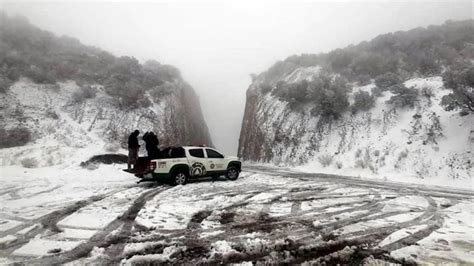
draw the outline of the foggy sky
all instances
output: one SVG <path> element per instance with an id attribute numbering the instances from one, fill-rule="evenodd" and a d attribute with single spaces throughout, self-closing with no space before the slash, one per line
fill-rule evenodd
<path id="1" fill-rule="evenodd" d="M 419 2 L 335 2 L 331 3 L 321 2 L 280 3 L 262 2 L 255 3 L 238 1 L 221 3 L 207 3 L 183 2 L 173 3 L 159 2 L 149 3 L 75 2 L 52 3 L 42 2 L 7 2 L 0 0 L 0 8 L 11 14 L 17 13 L 26 16 L 33 24 L 59 35 L 65 34 L 79 39 L 82 43 L 99 47 L 118 56 L 126 55 L 135 57 L 142 62 L 148 59 L 155 59 L 164 64 L 170 64 L 179 68 L 185 80 L 193 86 L 199 95 L 205 119 L 208 125 L 213 141 L 217 148 L 228 154 L 236 154 L 245 101 L 245 93 L 250 83 L 249 73 L 261 73 L 278 60 L 282 60 L 293 54 L 325 52 L 370 39 L 380 34 L 434 24 L 441 24 L 446 20 L 472 19 L 473 13 L 471 1 Z"/>

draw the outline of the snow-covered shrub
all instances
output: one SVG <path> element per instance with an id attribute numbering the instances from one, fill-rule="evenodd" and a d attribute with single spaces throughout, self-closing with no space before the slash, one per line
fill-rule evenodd
<path id="1" fill-rule="evenodd" d="M 248 239 L 242 244 L 244 244 L 245 252 L 252 255 L 255 254 L 260 254 L 266 252 L 269 248 L 268 243 L 269 245 L 269 241 L 264 239 L 256 238 L 254 239 Z"/>
<path id="2" fill-rule="evenodd" d="M 364 86 L 370 84 L 371 80 L 371 77 L 370 76 L 366 74 L 361 74 L 363 75 L 358 75 L 355 79 L 358 85 L 360 86 Z"/>
<path id="3" fill-rule="evenodd" d="M 60 118 L 59 117 L 55 110 L 51 109 L 48 109 L 46 112 L 45 116 L 56 120 Z"/>
<path id="4" fill-rule="evenodd" d="M 35 65 L 33 65 L 26 69 L 24 75 L 33 81 L 33 82 L 43 84 L 55 84 L 56 82 L 56 78 L 53 74 L 53 73 L 49 71 L 45 68 L 39 67 Z"/>
<path id="5" fill-rule="evenodd" d="M 378 172 L 377 171 L 377 170 L 373 164 L 368 164 L 368 168 L 374 173 Z"/>
<path id="6" fill-rule="evenodd" d="M 458 107 L 462 109 L 465 113 L 474 113 L 474 66 L 469 62 L 468 62 L 454 66 L 446 71 L 443 75 L 443 80 L 445 87 L 451 89 L 452 93 L 448 95 L 450 100 L 450 101 L 444 100 L 445 104 L 449 102 L 451 106 L 450 109 L 454 109 L 454 107 Z"/>
<path id="7" fill-rule="evenodd" d="M 337 169 L 342 169 L 343 165 L 341 161 L 337 161 L 336 163 L 335 161 L 335 165 Z"/>
<path id="8" fill-rule="evenodd" d="M 431 166 L 426 163 L 425 161 L 421 161 L 420 165 L 418 167 L 415 171 L 417 177 L 423 179 L 430 174 L 430 170 Z"/>
<path id="9" fill-rule="evenodd" d="M 382 75 L 380 75 L 375 78 L 375 84 L 380 90 L 385 91 L 389 89 L 389 88 L 402 82 L 401 78 L 397 75 L 393 73 L 389 72 L 386 73 Z"/>
<path id="10" fill-rule="evenodd" d="M 423 87 L 421 90 L 421 96 L 422 96 L 429 99 L 433 98 L 435 94 L 434 93 L 433 89 L 430 87 Z"/>
<path id="11" fill-rule="evenodd" d="M 109 76 L 105 82 L 105 91 L 115 99 L 115 104 L 122 109 L 132 109 L 151 106 L 151 101 L 147 98 L 146 89 L 150 89 L 154 87 L 145 86 L 140 79 L 134 79 L 136 78 L 133 73 L 140 73 L 140 64 L 135 58 L 124 56 L 117 59 L 111 70 L 118 73 Z M 124 75 L 127 77 L 124 82 Z M 162 81 L 158 84 L 161 85 Z"/>
<path id="12" fill-rule="evenodd" d="M 59 92 L 61 88 L 59 84 L 55 83 L 51 83 L 53 84 L 45 84 L 44 83 L 43 88 L 51 90 L 55 92 Z"/>
<path id="13" fill-rule="evenodd" d="M 355 167 L 358 168 L 363 168 L 363 169 L 367 168 L 367 164 L 363 159 L 359 159 L 355 161 Z"/>
<path id="14" fill-rule="evenodd" d="M 154 102 L 159 103 L 163 97 L 164 97 L 173 93 L 176 89 L 172 84 L 168 83 L 164 83 L 164 84 L 157 86 L 156 86 L 150 90 L 149 91 L 150 94 Z"/>
<path id="15" fill-rule="evenodd" d="M 271 92 L 272 88 L 273 87 L 269 84 L 264 83 L 260 85 L 260 91 L 263 93 L 261 94 L 265 94 Z"/>
<path id="16" fill-rule="evenodd" d="M 418 92 L 419 91 L 414 88 L 408 88 L 401 84 L 400 84 L 390 87 L 390 91 L 395 95 L 390 98 L 387 102 L 388 104 L 392 104 L 396 107 L 408 107 L 413 108 L 417 100 Z"/>
<path id="17" fill-rule="evenodd" d="M 83 85 L 85 86 L 82 86 L 76 91 L 72 94 L 72 101 L 76 103 L 81 103 L 85 101 L 86 99 L 90 99 L 96 97 L 97 93 L 97 89 L 92 86 L 88 85 Z"/>
<path id="18" fill-rule="evenodd" d="M 361 156 L 362 150 L 361 149 L 357 149 L 355 153 L 355 158 L 359 158 Z"/>
<path id="19" fill-rule="evenodd" d="M 335 78 L 326 74 L 319 74 L 319 76 L 315 76 L 312 81 L 303 80 L 295 83 L 288 84 L 282 80 L 278 82 L 274 90 L 272 90 L 272 95 L 276 96 L 282 101 L 286 101 L 292 109 L 297 109 L 303 104 L 309 104 L 313 107 L 310 113 L 314 116 L 320 116 L 327 118 L 337 119 L 348 109 L 349 103 L 347 94 L 350 89 L 346 79 L 339 77 Z"/>
<path id="20" fill-rule="evenodd" d="M 372 96 L 377 97 L 379 97 L 383 95 L 383 91 L 378 87 L 373 87 L 371 90 Z"/>
<path id="21" fill-rule="evenodd" d="M 6 92 L 13 83 L 13 81 L 8 78 L 9 77 L 3 76 L 2 76 L 0 72 L 0 93 L 6 93 Z"/>
<path id="22" fill-rule="evenodd" d="M 408 150 L 403 150 L 405 151 L 401 151 L 398 156 L 398 161 L 400 161 L 405 158 L 407 158 L 408 154 Z"/>
<path id="23" fill-rule="evenodd" d="M 56 162 L 54 157 L 52 156 L 48 156 L 46 160 L 46 165 L 48 166 L 52 166 L 56 164 L 58 162 Z"/>
<path id="24" fill-rule="evenodd" d="M 324 154 L 318 157 L 318 161 L 325 167 L 329 166 L 332 162 L 333 160 L 333 156 L 332 156 L 328 154 Z"/>
<path id="25" fill-rule="evenodd" d="M 22 146 L 31 141 L 31 134 L 30 130 L 24 127 L 17 127 L 9 130 L 3 129 L 5 128 L 0 128 L 0 148 L 6 148 L 18 146 Z"/>
<path id="26" fill-rule="evenodd" d="M 354 94 L 354 102 L 352 106 L 351 105 L 351 110 L 354 114 L 360 111 L 366 111 L 371 109 L 375 104 L 375 100 L 373 96 L 369 93 L 365 91 L 359 91 L 355 93 Z"/>
<path id="27" fill-rule="evenodd" d="M 44 132 L 51 135 L 55 133 L 56 133 L 57 129 L 56 125 L 52 123 L 44 127 Z"/>
<path id="28" fill-rule="evenodd" d="M 308 96 L 314 105 L 313 109 L 311 111 L 311 115 L 320 115 L 326 118 L 338 119 L 349 107 L 348 94 L 349 88 L 345 79 L 341 78 L 332 78 L 321 74 L 319 77 L 314 79 L 308 87 Z"/>
<path id="29" fill-rule="evenodd" d="M 308 94 L 310 83 L 306 80 L 302 80 L 302 81 L 290 84 L 283 81 L 277 82 L 276 89 L 272 93 L 277 96 L 281 100 L 290 103 L 290 106 L 295 107 L 305 103 L 309 103 L 311 100 Z"/>
<path id="30" fill-rule="evenodd" d="M 36 168 L 38 165 L 38 163 L 36 159 L 34 158 L 25 158 L 20 161 L 22 166 L 26 168 Z"/>
<path id="31" fill-rule="evenodd" d="M 425 145 L 429 143 L 438 144 L 437 140 L 442 137 L 444 136 L 442 132 L 441 124 L 439 120 L 439 116 L 438 116 L 433 111 L 433 113 L 429 115 L 430 121 L 431 119 L 431 124 L 427 126 L 427 135 L 425 140 L 423 140 L 423 145 Z"/>
<path id="32" fill-rule="evenodd" d="M 394 165 L 395 170 L 400 168 L 403 161 L 405 159 L 408 157 L 408 150 L 403 150 L 405 151 L 401 151 L 398 155 L 397 160 Z"/>
<path id="33" fill-rule="evenodd" d="M 356 155 L 359 155 L 355 158 L 359 158 L 355 161 L 355 167 L 358 168 L 364 168 L 362 169 L 369 168 L 372 172 L 376 172 L 376 169 L 372 161 L 372 159 L 370 155 L 370 149 L 368 148 L 367 147 L 362 155 L 362 150 L 358 150 Z"/>
<path id="34" fill-rule="evenodd" d="M 441 100 L 440 105 L 444 106 L 444 109 L 447 111 L 451 111 L 457 108 L 458 108 L 458 104 L 453 94 L 451 93 L 452 94 L 444 95 Z"/>

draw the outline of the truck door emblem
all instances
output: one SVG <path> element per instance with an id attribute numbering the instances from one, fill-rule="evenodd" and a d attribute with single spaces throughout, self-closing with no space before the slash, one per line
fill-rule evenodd
<path id="1" fill-rule="evenodd" d="M 202 176 L 206 174 L 206 170 L 204 165 L 203 164 L 199 162 L 195 162 L 192 166 L 192 175 L 195 176 Z"/>
<path id="2" fill-rule="evenodd" d="M 211 169 L 214 169 L 216 167 L 214 166 L 216 165 L 212 164 L 210 166 Z"/>

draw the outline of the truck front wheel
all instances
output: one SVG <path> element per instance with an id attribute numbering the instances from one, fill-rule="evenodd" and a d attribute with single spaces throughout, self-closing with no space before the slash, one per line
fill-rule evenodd
<path id="1" fill-rule="evenodd" d="M 232 166 L 227 169 L 226 178 L 233 181 L 237 179 L 239 175 L 239 172 L 237 168 L 233 166 Z"/>
<path id="2" fill-rule="evenodd" d="M 173 178 L 172 178 L 174 185 L 185 185 L 187 182 L 188 177 L 187 176 L 184 172 L 178 171 L 173 174 Z"/>

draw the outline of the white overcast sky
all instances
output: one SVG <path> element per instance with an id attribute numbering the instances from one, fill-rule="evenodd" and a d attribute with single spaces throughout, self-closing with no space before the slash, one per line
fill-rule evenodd
<path id="1" fill-rule="evenodd" d="M 17 13 L 26 16 L 34 24 L 59 35 L 69 35 L 77 38 L 85 44 L 97 46 L 118 56 L 126 55 L 133 56 L 140 60 L 155 59 L 162 63 L 174 65 L 180 69 L 183 76 L 195 89 L 199 95 L 205 118 L 215 145 L 225 153 L 236 154 L 245 101 L 245 93 L 250 83 L 249 73 L 261 73 L 277 61 L 294 54 L 323 52 L 368 40 L 380 34 L 434 24 L 441 24 L 446 20 L 473 19 L 473 6 L 471 1 L 418 1 L 320 2 L 227 1 L 223 2 L 100 2 L 84 1 L 78 2 L 6 1 L 0 0 L 0 8 L 11 14 Z"/>

